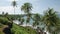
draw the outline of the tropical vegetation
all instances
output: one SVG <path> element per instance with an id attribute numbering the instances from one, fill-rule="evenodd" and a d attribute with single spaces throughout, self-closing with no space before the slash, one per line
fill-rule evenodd
<path id="1" fill-rule="evenodd" d="M 55 11 L 53 11 L 55 10 L 51 8 L 47 8 L 49 9 L 45 11 L 41 17 L 41 14 L 35 13 L 37 14 L 35 14 L 31 12 L 33 7 L 32 8 L 32 4 L 27 2 L 28 3 L 24 3 L 21 7 L 21 11 L 25 11 L 24 12 L 23 16 L 22 14 L 20 15 L 14 15 L 16 14 L 12 15 L 9 15 L 7 12 L 5 15 L 3 11 L 1 16 L 0 14 L 0 34 L 5 34 L 3 33 L 8 34 L 34 34 L 41 33 L 41 34 L 45 33 L 46 34 L 46 32 L 47 32 L 50 34 L 59 34 L 60 30 L 60 19 L 57 12 Z M 14 10 L 14 14 L 15 12 L 15 8 L 17 4 L 16 5 L 16 1 L 13 1 L 12 3 Z M 19 20 L 21 22 L 18 24 L 16 24 L 12 21 L 14 20 Z M 27 26 L 28 22 L 30 25 L 31 18 L 33 22 L 31 22 L 32 24 L 32 28 L 31 26 Z M 23 23 L 26 22 L 26 27 L 20 26 L 21 25 L 25 24 Z M 44 27 L 43 28 L 44 30 L 41 29 L 41 23 Z M 35 30 L 34 27 L 35 27 L 37 26 L 37 28 Z M 27 16 L 26 17 L 26 18 L 23 17 Z M 38 29 L 39 27 L 39 31 Z M 45 32 L 43 31 L 47 31 Z M 38 31 L 37 32 L 37 30 L 38 30 Z"/>

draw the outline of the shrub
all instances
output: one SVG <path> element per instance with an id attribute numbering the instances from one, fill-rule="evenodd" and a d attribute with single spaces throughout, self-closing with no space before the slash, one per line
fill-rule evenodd
<path id="1" fill-rule="evenodd" d="M 8 19 L 4 17 L 0 17 L 0 23 L 4 24 L 5 25 L 9 23 L 9 20 Z"/>

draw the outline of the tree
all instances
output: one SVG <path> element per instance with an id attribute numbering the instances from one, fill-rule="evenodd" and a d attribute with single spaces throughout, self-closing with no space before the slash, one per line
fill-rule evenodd
<path id="1" fill-rule="evenodd" d="M 2 12 L 2 16 L 4 17 L 4 12 Z"/>
<path id="2" fill-rule="evenodd" d="M 35 14 L 33 17 L 34 23 L 33 21 L 33 26 L 35 26 L 39 25 L 39 24 L 41 20 L 40 15 L 39 14 Z"/>
<path id="3" fill-rule="evenodd" d="M 43 20 L 46 25 L 46 30 L 51 34 L 55 34 L 56 32 L 54 31 L 57 31 L 58 27 L 56 26 L 60 26 L 59 23 L 59 19 L 56 12 L 52 9 L 49 8 L 44 14 Z"/>
<path id="4" fill-rule="evenodd" d="M 4 15 L 4 12 L 2 12 L 2 15 Z"/>
<path id="5" fill-rule="evenodd" d="M 21 10 L 28 14 L 28 12 L 29 14 L 32 9 L 32 4 L 28 3 L 24 3 L 24 5 L 22 5 Z"/>
<path id="6" fill-rule="evenodd" d="M 24 5 L 22 5 L 21 10 L 25 12 L 27 16 L 27 18 L 26 22 L 29 23 L 31 15 L 30 11 L 32 10 L 32 4 L 28 3 L 24 3 Z M 27 24 L 26 23 L 26 25 L 27 25 Z"/>
<path id="7" fill-rule="evenodd" d="M 4 17 L 8 18 L 8 13 L 7 11 L 4 15 Z"/>
<path id="8" fill-rule="evenodd" d="M 24 21 L 24 18 L 20 17 L 19 21 L 22 22 L 18 24 L 21 25 L 22 25 Z"/>
<path id="9" fill-rule="evenodd" d="M 12 5 L 14 9 L 14 15 L 15 13 L 15 8 L 17 5 L 16 1 L 14 0 L 12 3 Z"/>
<path id="10" fill-rule="evenodd" d="M 9 23 L 10 23 L 8 19 L 4 17 L 0 17 L 0 23 L 7 25 Z"/>

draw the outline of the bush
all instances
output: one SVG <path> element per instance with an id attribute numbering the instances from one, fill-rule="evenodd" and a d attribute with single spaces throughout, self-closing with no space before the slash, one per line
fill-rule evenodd
<path id="1" fill-rule="evenodd" d="M 3 27 L 3 24 L 0 23 L 0 28 Z"/>
<path id="2" fill-rule="evenodd" d="M 8 19 L 4 17 L 0 17 L 0 23 L 4 24 L 5 25 L 9 23 L 9 20 Z"/>
<path id="3" fill-rule="evenodd" d="M 13 24 L 13 26 L 11 30 L 14 34 L 36 34 L 36 31 L 30 27 L 25 27 L 19 26 L 15 24 Z"/>

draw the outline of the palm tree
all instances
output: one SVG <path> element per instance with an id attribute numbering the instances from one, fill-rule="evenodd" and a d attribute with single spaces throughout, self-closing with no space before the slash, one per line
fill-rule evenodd
<path id="1" fill-rule="evenodd" d="M 32 9 L 32 4 L 28 3 L 24 3 L 24 5 L 22 5 L 21 10 L 25 12 L 26 13 L 30 13 L 30 12 Z"/>
<path id="2" fill-rule="evenodd" d="M 50 10 L 46 10 L 48 11 L 44 13 L 44 17 L 43 20 L 46 25 L 46 29 L 49 33 L 53 34 L 55 32 L 56 34 L 55 30 L 59 28 L 57 27 L 59 23 L 59 20 L 56 13 L 53 9 L 48 9 Z"/>
<path id="3" fill-rule="evenodd" d="M 22 17 L 20 17 L 19 21 L 22 22 L 18 24 L 21 25 L 22 25 L 24 21 L 24 18 Z"/>
<path id="4" fill-rule="evenodd" d="M 15 13 L 15 8 L 17 5 L 16 1 L 14 0 L 12 3 L 12 5 L 14 9 L 14 15 Z"/>
<path id="5" fill-rule="evenodd" d="M 40 15 L 39 14 L 35 14 L 33 18 L 34 21 L 33 26 L 39 25 L 39 24 L 41 20 Z"/>
<path id="6" fill-rule="evenodd" d="M 32 10 L 32 4 L 28 3 L 24 3 L 24 5 L 22 5 L 21 10 L 25 12 L 27 16 L 27 18 L 26 23 L 27 21 L 26 26 L 27 24 L 28 23 L 29 23 L 31 15 L 30 11 Z"/>
<path id="7" fill-rule="evenodd" d="M 42 29 L 41 27 L 40 29 L 41 21 L 41 15 L 37 14 L 34 14 L 33 18 L 32 18 L 34 22 L 33 23 L 33 27 L 36 27 L 37 25 L 37 33 L 42 34 L 44 33 Z"/>

